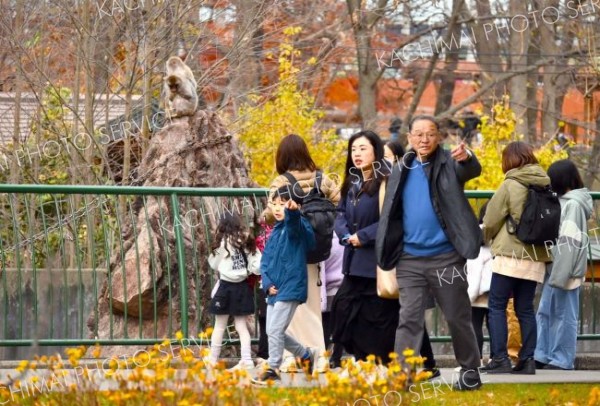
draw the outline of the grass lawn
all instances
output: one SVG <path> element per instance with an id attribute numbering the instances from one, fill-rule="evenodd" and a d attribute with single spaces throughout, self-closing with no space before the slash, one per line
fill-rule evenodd
<path id="1" fill-rule="evenodd" d="M 361 406 L 375 405 L 382 406 L 419 405 L 492 405 L 496 406 L 511 405 L 584 405 L 589 406 L 600 405 L 600 384 L 487 384 L 481 390 L 469 392 L 453 392 L 448 387 L 426 383 L 421 386 L 416 386 L 409 392 L 388 391 L 385 395 L 373 396 L 364 395 L 356 397 L 346 396 L 342 399 L 337 399 L 324 388 L 317 390 L 306 388 L 247 388 L 243 396 L 231 398 L 227 400 L 209 400 L 200 393 L 191 391 L 180 392 L 175 390 L 167 397 L 165 392 L 145 391 L 101 391 L 82 393 L 47 393 L 32 397 L 18 398 L 3 404 L 33 405 L 80 406 L 94 405 L 99 406 L 119 405 L 144 406 L 163 406 L 260 405 L 313 406 L 328 405 Z"/>
<path id="2" fill-rule="evenodd" d="M 407 394 L 408 404 L 404 398 L 404 404 L 437 405 L 492 405 L 497 406 L 508 405 L 600 405 L 600 383 L 596 384 L 486 384 L 479 391 L 465 392 L 451 392 L 447 387 L 441 388 L 433 388 L 429 382 L 420 389 L 415 389 Z"/>

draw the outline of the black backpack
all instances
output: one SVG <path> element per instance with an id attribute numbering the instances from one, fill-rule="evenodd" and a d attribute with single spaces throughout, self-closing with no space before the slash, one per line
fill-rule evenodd
<path id="1" fill-rule="evenodd" d="M 507 222 L 507 229 L 510 234 L 515 234 L 520 241 L 526 244 L 539 245 L 544 246 L 549 242 L 555 243 L 556 239 L 558 238 L 561 214 L 561 208 L 557 194 L 551 190 L 549 186 L 544 187 L 529 185 L 523 185 L 528 187 L 528 193 L 519 224 L 509 215 Z"/>
<path id="2" fill-rule="evenodd" d="M 307 253 L 307 263 L 312 264 L 321 262 L 329 258 L 331 252 L 334 224 L 336 215 L 336 207 L 330 200 L 325 197 L 321 190 L 322 176 L 322 171 L 317 171 L 313 187 L 308 194 L 304 195 L 303 191 L 294 176 L 287 172 L 283 174 L 288 180 L 292 186 L 292 192 L 297 197 L 302 198 L 301 214 L 310 222 L 313 229 L 316 241 L 315 249 Z"/>

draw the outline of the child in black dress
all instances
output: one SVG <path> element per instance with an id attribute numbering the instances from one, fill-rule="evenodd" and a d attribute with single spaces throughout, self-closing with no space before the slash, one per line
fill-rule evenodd
<path id="1" fill-rule="evenodd" d="M 241 360 L 235 368 L 248 369 L 255 368 L 251 356 L 251 340 L 246 321 L 247 315 L 254 314 L 255 308 L 254 303 L 253 290 L 247 279 L 250 274 L 260 275 L 261 254 L 256 248 L 255 239 L 244 226 L 239 216 L 226 213 L 221 219 L 208 261 L 211 268 L 219 273 L 219 285 L 210 303 L 210 312 L 215 315 L 215 324 L 211 339 L 211 351 L 209 360 L 213 363 L 217 362 L 221 351 L 223 338 L 229 316 L 233 316 L 235 328 L 238 333 L 241 344 Z"/>

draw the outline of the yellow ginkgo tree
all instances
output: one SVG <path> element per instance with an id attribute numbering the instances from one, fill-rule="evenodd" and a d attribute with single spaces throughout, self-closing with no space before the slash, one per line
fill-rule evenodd
<path id="1" fill-rule="evenodd" d="M 524 135 L 515 133 L 516 116 L 509 106 L 507 95 L 503 100 L 493 106 L 491 115 L 482 115 L 480 131 L 482 136 L 482 143 L 473 150 L 481 163 L 483 170 L 481 175 L 466 184 L 465 189 L 476 190 L 497 190 L 504 178 L 501 165 L 502 150 L 509 142 L 522 140 Z M 546 169 L 556 160 L 568 158 L 567 151 L 558 147 L 558 143 L 553 139 L 536 148 L 534 152 L 542 167 Z"/>
<path id="2" fill-rule="evenodd" d="M 278 144 L 283 137 L 292 133 L 299 135 L 306 141 L 313 159 L 324 172 L 330 175 L 342 173 L 345 156 L 345 143 L 337 137 L 333 129 L 324 129 L 319 126 L 319 121 L 325 113 L 314 106 L 315 98 L 308 92 L 300 88 L 297 79 L 299 71 L 297 66 L 301 52 L 293 47 L 291 39 L 302 31 L 300 27 L 289 27 L 284 30 L 284 39 L 279 48 L 278 62 L 279 66 L 279 80 L 273 94 L 266 96 L 253 95 L 250 99 L 250 103 L 242 106 L 239 112 L 240 117 L 234 127 L 239 136 L 250 171 L 251 178 L 261 186 L 268 186 L 277 174 L 275 168 L 275 156 Z M 312 57 L 306 64 L 313 64 L 317 61 Z"/>

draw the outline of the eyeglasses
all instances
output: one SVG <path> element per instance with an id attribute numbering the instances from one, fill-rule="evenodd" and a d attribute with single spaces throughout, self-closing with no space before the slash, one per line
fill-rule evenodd
<path id="1" fill-rule="evenodd" d="M 431 140 L 437 137 L 439 133 L 435 132 L 428 132 L 426 133 L 409 133 L 409 135 L 420 140 L 421 140 L 425 137 Z"/>

